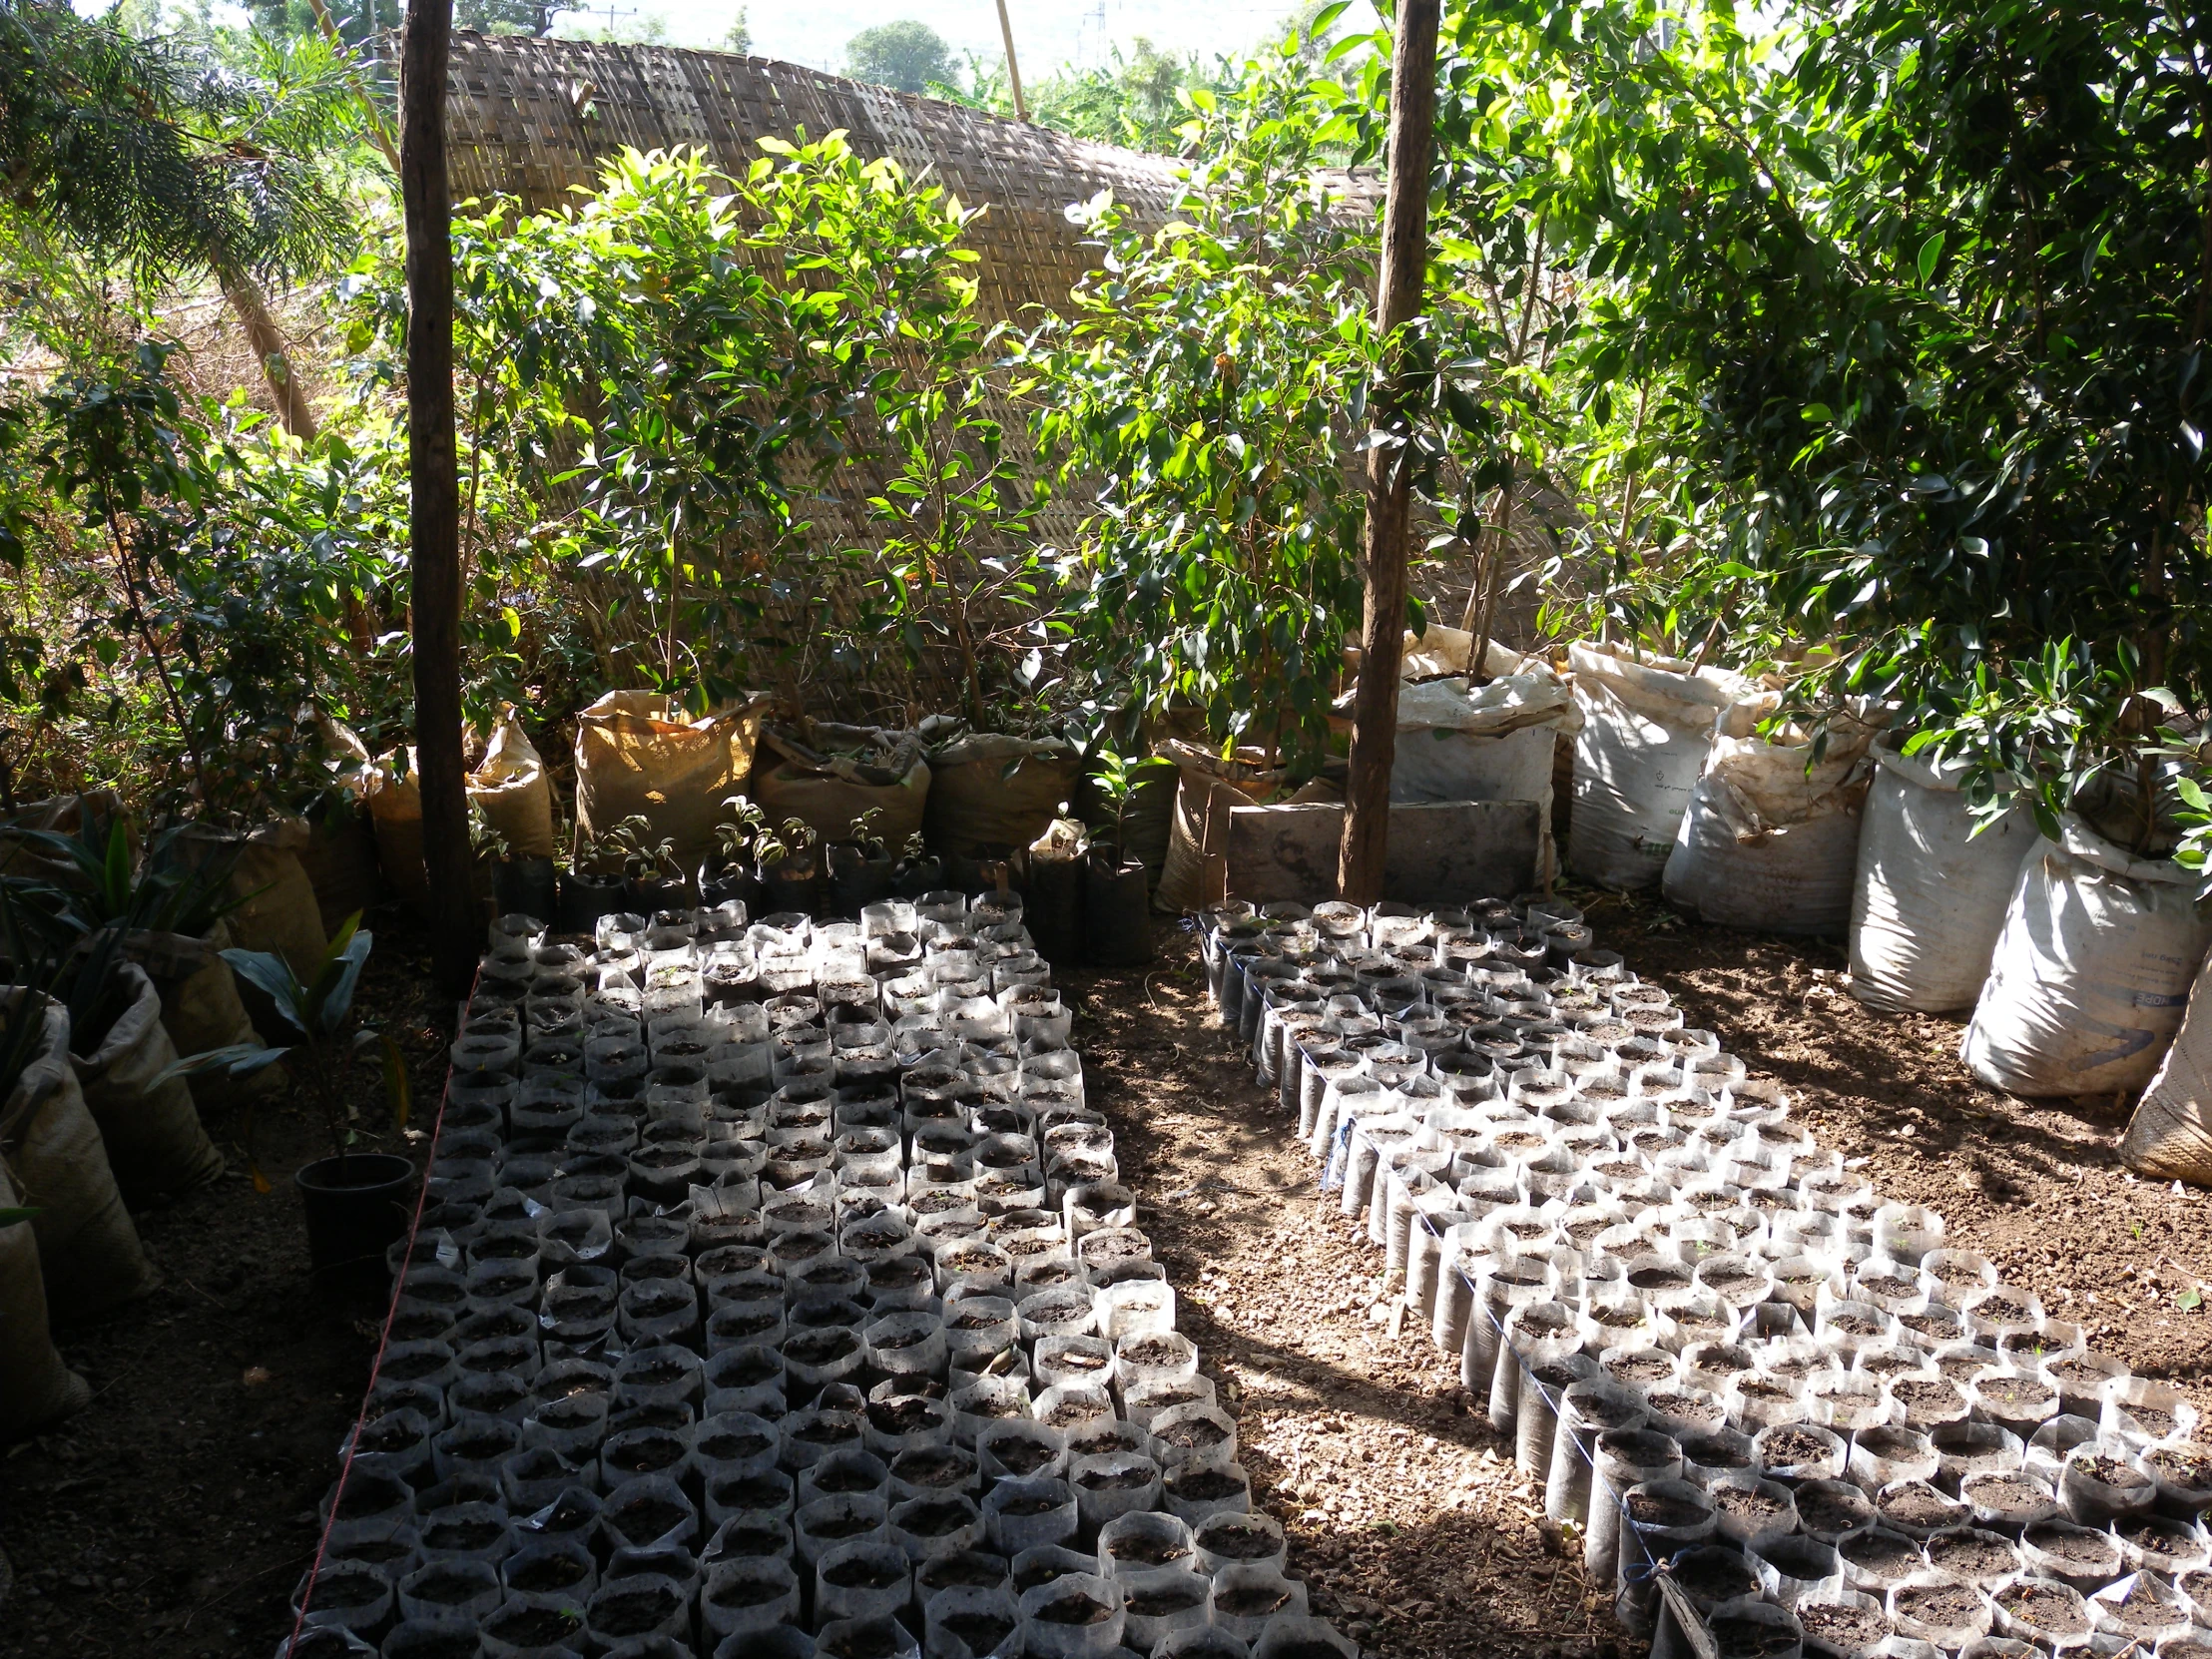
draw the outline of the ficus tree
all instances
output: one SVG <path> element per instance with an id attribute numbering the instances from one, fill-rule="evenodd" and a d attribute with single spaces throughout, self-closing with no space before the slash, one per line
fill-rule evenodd
<path id="1" fill-rule="evenodd" d="M 741 176 L 725 175 L 697 150 L 613 156 L 596 191 L 561 212 L 519 216 L 508 203 L 455 224 L 456 344 L 470 661 L 485 689 L 515 696 L 525 656 L 537 664 L 540 692 L 645 683 L 704 707 L 780 672 L 798 684 L 817 680 L 827 660 L 863 685 L 897 666 L 947 665 L 971 716 L 1036 684 L 1051 641 L 1038 620 L 1037 559 L 995 413 L 997 338 L 979 319 L 964 231 L 973 216 L 932 181 L 859 156 L 835 133 L 796 144 L 770 138 Z M 390 256 L 370 252 L 348 277 L 358 383 L 373 406 L 397 389 L 403 294 Z M 859 546 L 853 518 L 870 519 L 882 532 Z M 822 602 L 834 585 L 855 602 L 833 612 Z"/>
<path id="2" fill-rule="evenodd" d="M 865 636 L 896 638 L 911 669 L 942 655 L 954 669 L 967 718 L 984 726 L 993 703 L 1017 702 L 1039 689 L 1060 633 L 1040 615 L 1041 564 L 1029 531 L 1029 492 L 1006 448 L 997 409 L 1003 394 L 1003 328 L 986 324 L 977 309 L 976 253 L 961 240 L 976 215 L 928 178 L 911 179 L 888 157 L 864 162 L 837 134 L 810 147 L 763 140 L 770 162 L 755 165 L 753 199 L 761 216 L 755 243 L 776 253 L 784 282 L 804 293 L 834 293 L 834 352 L 861 370 L 865 406 L 847 422 L 850 457 L 879 470 L 882 484 L 867 495 L 871 519 L 881 532 L 872 547 L 843 549 L 845 567 L 860 574 L 869 602 Z"/>
<path id="3" fill-rule="evenodd" d="M 1732 5 L 1474 0 L 1462 25 L 1515 53 L 1524 78 L 1570 88 L 1550 124 L 1558 193 L 1584 225 L 1582 399 L 1642 408 L 1641 438 L 1685 470 L 1666 557 L 1630 574 L 1647 608 L 1684 592 L 1706 595 L 1740 656 L 1834 645 L 1833 665 L 1801 681 L 1803 703 L 1860 693 L 1895 701 L 1914 744 L 1963 756 L 1984 806 L 2025 791 L 2043 823 L 2113 792 L 2130 798 L 2134 823 L 2106 822 L 2139 846 L 2157 840 L 2156 802 L 2176 747 L 2160 726 L 2206 705 L 2202 350 L 2212 270 L 2212 98 L 2200 20 L 2146 0 L 2039 9 L 1997 0 L 1871 0 L 1782 16 L 1780 31 L 1756 36 Z"/>
<path id="4" fill-rule="evenodd" d="M 1058 463 L 1060 485 L 1091 492 L 1081 538 L 1064 556 L 1070 622 L 1093 664 L 1114 664 L 1144 706 L 1195 705 L 1217 736 L 1284 755 L 1310 772 L 1326 750 L 1348 619 L 1358 618 L 1361 503 L 1350 468 L 1364 435 L 1364 388 L 1373 350 L 1367 283 L 1373 244 L 1318 185 L 1342 95 L 1284 52 L 1234 95 L 1191 94 L 1201 124 L 1188 191 L 1173 222 L 1149 235 L 1132 230 L 1110 197 L 1092 202 L 1083 217 L 1104 246 L 1101 268 L 1075 290 L 1067 319 L 1049 319 L 1024 343 L 1022 393 L 1035 399 L 1039 448 Z"/>

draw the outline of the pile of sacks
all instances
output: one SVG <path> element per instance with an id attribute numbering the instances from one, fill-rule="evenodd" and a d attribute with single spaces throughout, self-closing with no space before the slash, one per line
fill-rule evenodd
<path id="1" fill-rule="evenodd" d="M 881 1658 L 1115 1654 L 1356 1659 L 1357 1649 L 1308 1612 L 1279 1524 L 1253 1512 L 1234 1419 L 1218 1407 L 1116 1164 L 1112 1132 L 1087 1101 L 1069 1018 L 1011 894 L 938 892 L 829 924 L 782 914 L 748 925 L 742 907 L 605 918 L 589 946 L 548 940 L 527 917 L 497 922 L 459 1041 L 418 1231 L 396 1248 L 392 1340 L 327 1512 L 327 1551 L 298 1597 L 308 1628 L 279 1655 L 448 1659 L 540 1655 Z"/>
<path id="2" fill-rule="evenodd" d="M 1205 917 L 1207 975 L 1223 1020 L 1252 1046 L 1256 1068 L 1404 1286 L 1404 1296 L 1541 1490 L 1549 1516 L 1578 1528 L 1591 1581 L 1614 1595 L 1624 1624 L 1673 1648 L 1684 1615 L 1704 1625 L 1725 1655 L 2001 1659 L 2076 1652 L 2212 1659 L 2212 1450 L 2180 1389 L 2133 1376 L 1972 1251 L 1947 1247 L 1940 1215 L 1883 1199 L 1791 1118 L 1787 1099 L 1596 942 L 1572 907 L 1536 898 L 1427 912 L 1399 904 L 1231 907 Z"/>

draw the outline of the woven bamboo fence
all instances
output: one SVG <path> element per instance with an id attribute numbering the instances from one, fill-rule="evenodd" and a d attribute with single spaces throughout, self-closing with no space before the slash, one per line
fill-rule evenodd
<path id="1" fill-rule="evenodd" d="M 511 195 L 533 212 L 556 208 L 595 181 L 602 162 L 626 146 L 644 150 L 699 146 L 726 172 L 739 172 L 758 156 L 757 140 L 845 131 L 856 155 L 894 159 L 910 176 L 928 170 L 964 204 L 988 210 L 967 237 L 978 254 L 979 304 L 990 320 L 1018 321 L 1031 306 L 1058 307 L 1093 259 L 1064 210 L 1110 188 L 1138 225 L 1163 223 L 1179 189 L 1171 161 L 763 58 L 668 48 L 459 33 L 454 38 L 448 110 L 451 180 L 456 198 Z"/>

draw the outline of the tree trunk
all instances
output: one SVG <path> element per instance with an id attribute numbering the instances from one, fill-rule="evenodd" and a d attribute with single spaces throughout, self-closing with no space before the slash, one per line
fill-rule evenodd
<path id="1" fill-rule="evenodd" d="M 288 435 L 311 445 L 320 430 L 302 385 L 293 372 L 287 341 L 258 282 L 249 274 L 219 267 L 217 274 L 220 286 L 241 324 L 269 385 L 277 422 Z M 346 630 L 354 659 L 365 661 L 372 651 L 374 634 L 366 610 L 358 596 L 348 591 L 344 599 Z"/>
<path id="2" fill-rule="evenodd" d="M 1481 607 L 1470 645 L 1470 672 L 1475 684 L 1487 684 L 1489 679 L 1486 668 L 1488 648 L 1511 551 L 1510 535 L 1514 503 L 1514 483 L 1510 475 L 1502 490 L 1491 558 L 1486 567 Z"/>
<path id="3" fill-rule="evenodd" d="M 285 433 L 311 443 L 319 432 L 303 387 L 292 370 L 286 341 L 262 289 L 249 274 L 232 270 L 219 270 L 218 278 L 226 298 L 238 317 L 272 392 L 276 418 Z"/>
<path id="4" fill-rule="evenodd" d="M 409 312 L 406 343 L 410 480 L 410 592 L 418 782 L 422 806 L 423 848 L 430 895 L 434 974 L 443 992 L 464 995 L 473 976 L 480 940 L 467 826 L 459 679 L 459 497 L 453 384 L 451 215 L 444 114 L 453 0 L 414 0 L 407 10 L 401 45 L 401 186 L 404 209 Z"/>
<path id="5" fill-rule="evenodd" d="M 1354 703 L 1349 786 L 1340 857 L 1340 893 L 1346 899 L 1368 905 L 1382 897 L 1403 633 L 1406 620 L 1407 538 L 1412 480 L 1401 447 L 1371 447 L 1367 459 L 1367 521 L 1362 563 L 1364 595 L 1361 670 Z M 1401 0 L 1393 52 L 1382 269 L 1377 321 L 1386 357 L 1372 416 L 1380 430 L 1402 429 L 1404 402 L 1393 335 L 1418 314 L 1423 289 L 1427 237 L 1426 210 L 1433 141 L 1436 53 L 1440 0 Z"/>

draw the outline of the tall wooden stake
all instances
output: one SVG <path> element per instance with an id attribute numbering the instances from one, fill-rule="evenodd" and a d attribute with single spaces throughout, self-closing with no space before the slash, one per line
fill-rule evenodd
<path id="1" fill-rule="evenodd" d="M 1347 900 L 1370 905 L 1382 896 L 1388 832 L 1388 808 L 1406 608 L 1410 476 L 1398 450 L 1376 448 L 1367 452 L 1367 534 L 1362 559 L 1364 598 L 1361 669 L 1354 704 L 1347 808 L 1340 850 L 1340 893 Z M 1425 274 L 1428 182 L 1433 148 L 1436 58 L 1440 0 L 1399 0 L 1393 55 L 1381 279 L 1377 308 L 1378 333 L 1386 339 L 1418 315 Z M 1394 362 L 1387 362 L 1370 416 L 1381 430 L 1397 425 L 1401 407 Z"/>
<path id="2" fill-rule="evenodd" d="M 444 122 L 453 0 L 413 0 L 407 9 L 401 44 L 400 180 L 404 211 L 409 311 L 406 342 L 410 479 L 410 591 L 417 769 L 423 816 L 423 846 L 430 896 L 434 974 L 448 995 L 467 991 L 480 942 L 467 827 L 459 678 L 460 532 L 453 380 L 453 291 L 450 241 L 451 207 Z"/>
<path id="3" fill-rule="evenodd" d="M 1016 57 L 1014 42 L 1006 0 L 997 0 L 997 10 L 1005 52 L 1011 96 L 1017 120 L 1027 123 L 1026 105 Z"/>

